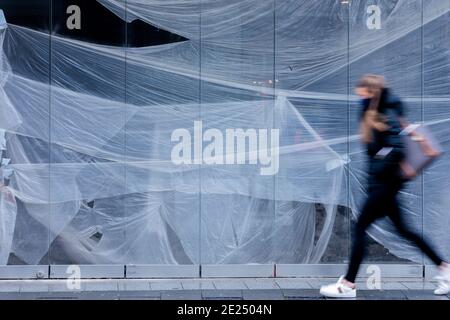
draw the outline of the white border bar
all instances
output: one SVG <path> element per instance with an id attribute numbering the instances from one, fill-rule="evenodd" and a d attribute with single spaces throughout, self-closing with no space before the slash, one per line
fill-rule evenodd
<path id="1" fill-rule="evenodd" d="M 80 267 L 80 279 L 98 279 L 107 278 L 105 279 L 116 278 L 121 279 L 125 277 L 124 266 L 122 265 L 74 265 Z M 64 279 L 68 278 L 72 274 L 68 271 L 69 265 L 50 265 L 50 278 L 55 279 Z"/>
<path id="2" fill-rule="evenodd" d="M 348 265 L 342 264 L 276 264 L 276 278 L 291 277 L 309 278 L 324 277 L 338 277 L 345 274 Z M 378 264 L 375 263 L 371 264 L 362 264 L 357 277 L 370 277 L 373 273 L 373 268 L 380 267 L 381 277 L 396 278 L 423 278 L 423 265 L 407 264 Z"/>
<path id="3" fill-rule="evenodd" d="M 5 266 L 0 266 L 0 279 L 49 279 L 49 265 L 7 265 Z"/>
<path id="4" fill-rule="evenodd" d="M 126 265 L 126 277 L 131 279 L 136 278 L 200 278 L 200 265 Z"/>
<path id="5" fill-rule="evenodd" d="M 239 278 L 286 278 L 290 277 L 304 278 L 337 277 L 345 273 L 347 265 L 343 264 L 228 264 L 224 265 L 105 265 L 79 265 L 81 279 L 124 279 L 126 274 L 127 279 L 152 278 Z M 0 267 L 0 279 L 37 279 L 41 278 L 64 279 L 69 277 L 71 273 L 67 273 L 69 265 L 9 265 Z M 427 266 L 412 264 L 373 264 L 362 264 L 358 277 L 368 277 L 374 272 L 367 267 L 380 267 L 381 277 L 394 278 L 421 278 L 432 279 L 436 274 L 436 267 L 427 265 Z"/>

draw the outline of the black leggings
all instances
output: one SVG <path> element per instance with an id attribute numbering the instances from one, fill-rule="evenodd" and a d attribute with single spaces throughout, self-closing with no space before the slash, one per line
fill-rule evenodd
<path id="1" fill-rule="evenodd" d="M 396 183 L 384 184 L 373 187 L 369 190 L 369 195 L 366 201 L 361 214 L 357 221 L 355 231 L 350 263 L 345 279 L 350 282 L 354 283 L 358 272 L 359 267 L 363 259 L 365 251 L 365 233 L 367 228 L 376 220 L 385 216 L 388 216 L 394 224 L 401 236 L 413 242 L 419 248 L 437 265 L 441 264 L 443 261 L 430 246 L 427 242 L 406 227 L 403 221 L 397 199 L 397 195 L 402 186 L 402 182 Z"/>

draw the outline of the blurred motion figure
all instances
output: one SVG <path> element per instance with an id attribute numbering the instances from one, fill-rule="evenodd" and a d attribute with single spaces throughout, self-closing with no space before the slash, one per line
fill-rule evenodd
<path id="1" fill-rule="evenodd" d="M 361 263 L 364 257 L 365 245 L 365 233 L 369 226 L 378 219 L 388 216 L 394 224 L 400 235 L 414 243 L 419 248 L 437 265 L 439 270 L 438 287 L 434 294 L 447 294 L 450 290 L 450 268 L 427 242 L 408 228 L 403 220 L 397 197 L 405 182 L 416 175 L 415 170 L 405 161 L 405 150 L 404 141 L 400 133 L 406 124 L 401 100 L 397 97 L 386 87 L 384 77 L 376 75 L 365 75 L 358 82 L 355 90 L 356 94 L 362 98 L 362 111 L 360 115 L 360 126 L 361 138 L 366 147 L 368 158 L 368 197 L 362 209 L 356 225 L 349 267 L 346 275 L 341 277 L 337 283 L 325 286 L 320 289 L 320 293 L 326 297 L 343 298 L 349 298 L 356 297 L 356 289 L 355 280 Z"/>

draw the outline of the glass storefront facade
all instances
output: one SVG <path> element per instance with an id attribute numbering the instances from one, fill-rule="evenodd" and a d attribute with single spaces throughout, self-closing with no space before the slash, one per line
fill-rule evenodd
<path id="1" fill-rule="evenodd" d="M 215 265 L 332 264 L 343 265 L 348 262 L 354 222 L 365 195 L 365 155 L 357 138 L 359 103 L 353 93 L 354 83 L 365 73 L 384 74 L 392 90 L 404 100 L 409 122 L 426 121 L 445 149 L 449 149 L 447 116 L 450 99 L 450 4 L 449 0 L 358 0 L 172 1 L 170 5 L 161 1 L 63 1 L 0 1 L 0 7 L 11 22 L 3 36 L 3 74 L 0 83 L 3 100 L 19 116 L 16 125 L 9 110 L 0 127 L 5 131 L 4 158 L 10 159 L 11 176 L 3 181 L 15 199 L 15 206 L 2 210 L 3 236 L 7 244 L 1 248 L 2 265 Z M 224 132 L 228 129 L 257 130 L 278 128 L 281 148 L 277 174 L 261 175 L 260 167 L 245 163 L 224 166 L 194 160 L 179 167 L 173 161 L 174 130 L 185 128 L 194 135 L 199 120 L 204 131 Z M 448 199 L 450 177 L 446 169 L 450 159 L 447 152 L 402 192 L 403 211 L 411 228 L 435 242 L 444 256 L 450 257 Z M 369 232 L 367 264 L 429 264 L 422 254 L 396 235 L 389 221 L 381 221 Z M 68 6 L 76 4 L 81 10 L 81 29 L 68 29 Z M 198 150 L 192 145 L 193 158 Z"/>

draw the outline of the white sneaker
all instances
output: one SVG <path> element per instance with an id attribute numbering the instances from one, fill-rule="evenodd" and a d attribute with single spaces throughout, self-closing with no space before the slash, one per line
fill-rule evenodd
<path id="1" fill-rule="evenodd" d="M 437 289 L 434 290 L 434 294 L 437 295 L 445 295 L 449 293 L 450 291 L 450 287 L 447 283 L 443 282 L 442 283 L 438 283 L 438 285 Z"/>
<path id="2" fill-rule="evenodd" d="M 444 270 L 440 270 L 438 276 L 434 277 L 438 282 L 438 287 L 434 292 L 435 295 L 445 295 L 449 293 L 450 293 L 450 267 L 446 267 Z"/>
<path id="3" fill-rule="evenodd" d="M 326 297 L 337 298 L 355 298 L 356 296 L 356 288 L 351 288 L 343 284 L 342 281 L 344 277 L 342 275 L 337 282 L 337 283 L 324 286 L 322 286 L 320 290 L 320 294 Z"/>

